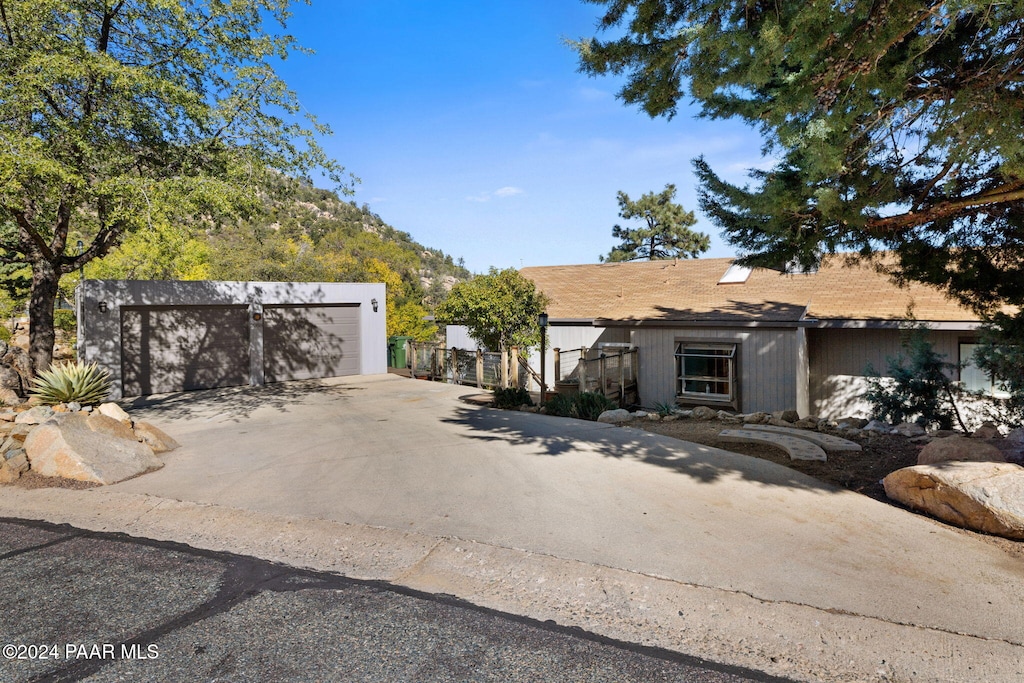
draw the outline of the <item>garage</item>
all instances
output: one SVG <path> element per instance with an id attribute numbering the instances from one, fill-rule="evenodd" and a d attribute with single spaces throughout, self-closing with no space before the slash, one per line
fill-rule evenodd
<path id="1" fill-rule="evenodd" d="M 122 367 L 125 395 L 142 395 L 247 384 L 249 380 L 249 341 L 248 306 L 182 306 L 178 307 L 121 307 Z"/>
<path id="2" fill-rule="evenodd" d="M 355 375 L 383 374 L 387 372 L 386 289 L 383 283 L 335 283 L 85 280 L 80 283 L 77 296 L 79 358 L 109 371 L 112 381 L 111 398 L 225 387 Z"/>
<path id="3" fill-rule="evenodd" d="M 264 346 L 264 374 L 266 383 L 324 377 L 355 375 L 360 373 L 360 311 L 358 305 L 336 305 L 314 305 L 300 306 L 276 305 L 264 306 L 263 322 Z"/>

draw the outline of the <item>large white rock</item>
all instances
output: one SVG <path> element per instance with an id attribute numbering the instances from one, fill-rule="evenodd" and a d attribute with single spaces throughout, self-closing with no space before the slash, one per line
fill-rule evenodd
<path id="1" fill-rule="evenodd" d="M 134 433 L 137 438 L 151 447 L 155 453 L 160 453 L 170 451 L 179 447 L 178 442 L 161 430 L 148 422 L 139 421 L 134 424 Z"/>
<path id="2" fill-rule="evenodd" d="M 131 420 L 129 415 L 121 407 L 114 403 L 105 403 L 100 405 L 97 409 L 99 413 L 106 415 L 116 420 L 130 424 Z"/>
<path id="3" fill-rule="evenodd" d="M 917 465 L 927 465 L 957 461 L 1005 462 L 1006 458 L 1002 454 L 999 449 L 983 440 L 959 436 L 951 436 L 939 439 L 935 439 L 922 448 L 918 456 Z"/>
<path id="4" fill-rule="evenodd" d="M 924 427 L 915 422 L 903 422 L 895 427 L 894 432 L 906 437 L 911 438 L 925 435 L 926 431 Z"/>
<path id="5" fill-rule="evenodd" d="M 615 409 L 602 412 L 597 419 L 598 422 L 616 424 L 624 422 L 628 422 L 631 418 L 629 411 L 624 409 Z"/>
<path id="6" fill-rule="evenodd" d="M 90 422 L 90 418 L 80 414 L 69 414 L 58 419 L 49 420 L 34 429 L 25 441 L 25 449 L 32 470 L 43 476 L 55 476 L 110 485 L 163 465 L 149 446 L 135 439 L 113 435 L 107 424 Z"/>
<path id="7" fill-rule="evenodd" d="M 919 465 L 898 470 L 885 477 L 883 484 L 887 496 L 910 507 L 961 527 L 1014 539 L 1024 539 L 1024 468 L 1014 464 L 983 462 L 948 462 L 940 465 Z"/>

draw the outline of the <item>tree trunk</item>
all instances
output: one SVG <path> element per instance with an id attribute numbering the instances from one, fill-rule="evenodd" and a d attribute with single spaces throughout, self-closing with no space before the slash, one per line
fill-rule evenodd
<path id="1" fill-rule="evenodd" d="M 32 264 L 32 282 L 29 309 L 29 355 L 36 374 L 49 368 L 51 364 L 55 339 L 54 324 L 54 306 L 59 287 L 60 274 L 51 263 L 44 259 Z"/>

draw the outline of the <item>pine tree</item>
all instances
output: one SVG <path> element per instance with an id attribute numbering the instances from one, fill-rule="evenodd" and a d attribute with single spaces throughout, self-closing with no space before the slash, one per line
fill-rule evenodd
<path id="1" fill-rule="evenodd" d="M 613 226 L 612 236 L 623 241 L 606 257 L 601 257 L 601 261 L 618 262 L 644 259 L 652 260 L 696 257 L 710 247 L 709 235 L 689 230 L 697 222 L 694 214 L 673 201 L 677 190 L 673 184 L 667 184 L 664 190 L 657 194 L 653 192 L 646 193 L 634 202 L 625 192 L 620 191 L 617 196 L 620 208 L 620 217 L 627 219 L 639 219 L 642 224 L 638 227 Z"/>
<path id="2" fill-rule="evenodd" d="M 702 187 L 701 206 L 745 256 L 746 264 L 772 266 L 793 261 L 810 267 L 826 252 L 851 251 L 867 255 L 884 248 L 897 254 L 890 270 L 896 277 L 938 285 L 980 311 L 1005 303 L 1024 304 L 1024 139 L 1021 114 L 1024 61 L 1024 17 L 1019 3 L 971 0 L 967 2 L 784 0 L 769 3 L 677 0 L 589 0 L 607 8 L 599 26 L 621 36 L 610 40 L 586 39 L 576 43 L 584 73 L 627 75 L 620 96 L 626 103 L 640 105 L 650 116 L 674 116 L 680 99 L 690 95 L 708 119 L 739 118 L 762 131 L 766 151 L 779 161 L 771 170 L 753 172 L 751 188 L 725 183 L 703 159 L 695 162 Z"/>

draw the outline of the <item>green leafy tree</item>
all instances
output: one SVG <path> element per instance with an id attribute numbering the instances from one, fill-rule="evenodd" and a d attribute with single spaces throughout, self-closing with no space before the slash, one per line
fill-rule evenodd
<path id="1" fill-rule="evenodd" d="M 538 315 L 544 311 L 548 303 L 547 297 L 537 291 L 534 283 L 512 268 L 501 270 L 491 268 L 489 273 L 455 285 L 445 300 L 435 309 L 435 318 L 442 324 L 466 324 L 471 337 L 487 349 L 499 350 L 514 346 L 528 348 L 539 343 Z"/>
<path id="2" fill-rule="evenodd" d="M 978 0 L 954 3 L 901 0 L 835 2 L 791 0 L 767 3 L 677 0 L 588 0 L 605 7 L 599 27 L 617 34 L 609 40 L 587 39 L 575 43 L 584 73 L 626 75 L 619 97 L 655 116 L 675 116 L 680 98 L 692 97 L 706 119 L 738 118 L 762 131 L 766 152 L 778 161 L 770 170 L 752 172 L 753 185 L 742 187 L 723 181 L 702 158 L 694 163 L 702 186 L 701 207 L 743 253 L 745 264 L 774 267 L 791 261 L 809 267 L 827 252 L 852 251 L 867 255 L 881 248 L 896 252 L 890 270 L 895 276 L 940 286 L 981 311 L 1003 302 L 1024 303 L 1024 139 L 1021 130 L 1024 47 L 1020 4 Z"/>
<path id="3" fill-rule="evenodd" d="M 660 193 L 648 192 L 635 201 L 622 191 L 617 194 L 621 217 L 625 219 L 640 219 L 640 227 L 625 227 L 614 225 L 612 236 L 623 241 L 606 256 L 601 261 L 617 262 L 643 259 L 652 260 L 696 257 L 710 248 L 710 239 L 708 235 L 690 230 L 697 222 L 693 214 L 674 202 L 677 187 L 669 183 Z"/>
<path id="4" fill-rule="evenodd" d="M 285 27 L 289 0 L 1 0 L 0 5 L 0 69 L 5 77 L 0 109 L 0 262 L 31 267 L 30 355 L 37 372 L 50 366 L 53 344 L 53 305 L 61 277 L 108 253 L 129 233 L 203 215 L 210 222 L 259 209 L 258 192 L 273 175 L 302 176 L 320 169 L 342 185 L 341 169 L 325 155 L 316 138 L 328 131 L 313 119 L 301 120 L 298 100 L 274 71 L 274 62 L 299 49 L 292 36 L 271 33 L 274 26 Z M 78 238 L 86 243 L 80 254 L 76 247 Z"/>

